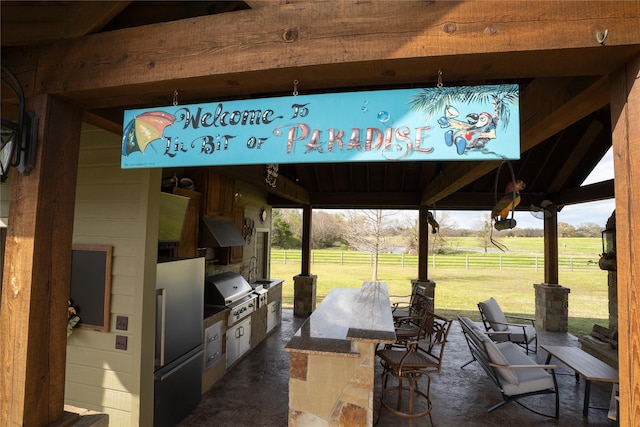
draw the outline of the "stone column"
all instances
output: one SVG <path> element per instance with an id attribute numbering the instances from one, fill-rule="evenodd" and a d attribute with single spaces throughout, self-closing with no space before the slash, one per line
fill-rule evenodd
<path id="1" fill-rule="evenodd" d="M 539 283 L 534 285 L 535 293 L 535 318 L 536 328 L 547 331 L 558 332 L 568 332 L 568 295 L 571 289 L 554 284 Z"/>
<path id="2" fill-rule="evenodd" d="M 299 317 L 307 317 L 316 309 L 316 285 L 317 275 L 298 275 L 294 277 L 294 316 Z"/>

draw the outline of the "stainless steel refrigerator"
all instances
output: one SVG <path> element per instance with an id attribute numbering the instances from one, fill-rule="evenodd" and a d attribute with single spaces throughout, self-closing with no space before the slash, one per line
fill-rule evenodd
<path id="1" fill-rule="evenodd" d="M 201 398 L 203 355 L 203 328 L 204 284 L 205 268 L 204 257 L 158 263 L 157 268 L 156 303 L 156 329 L 154 387 L 154 426 L 175 426 L 199 404 Z"/>

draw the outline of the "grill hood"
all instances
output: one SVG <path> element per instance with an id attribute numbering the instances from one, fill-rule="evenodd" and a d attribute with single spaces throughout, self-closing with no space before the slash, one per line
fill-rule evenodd
<path id="1" fill-rule="evenodd" d="M 203 231 L 205 240 L 208 243 L 213 247 L 223 247 L 242 246 L 246 245 L 246 241 L 234 225 L 232 221 L 226 220 L 219 220 L 206 217 L 203 220 L 205 226 Z"/>
<path id="2" fill-rule="evenodd" d="M 253 288 L 248 283 L 240 274 L 232 272 L 225 272 L 206 277 L 205 294 L 205 304 L 229 305 L 245 297 L 253 292 Z"/>

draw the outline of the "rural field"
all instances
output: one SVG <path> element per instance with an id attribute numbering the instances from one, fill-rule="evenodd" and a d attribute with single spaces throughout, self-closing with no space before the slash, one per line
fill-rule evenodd
<path id="1" fill-rule="evenodd" d="M 477 303 L 492 296 L 498 300 L 506 313 L 533 317 L 535 313 L 535 298 L 533 284 L 543 282 L 544 276 L 542 261 L 543 242 L 541 238 L 521 238 L 501 239 L 509 248 L 509 252 L 474 253 L 472 245 L 477 242 L 477 238 L 457 238 L 458 249 L 449 255 L 436 255 L 435 269 L 430 261 L 428 277 L 436 283 L 435 294 L 435 309 L 438 314 L 453 317 L 459 313 L 480 321 Z M 599 269 L 597 263 L 601 247 L 601 239 L 587 238 L 568 238 L 559 240 L 559 284 L 570 289 L 569 300 L 569 331 L 578 337 L 589 333 L 594 323 L 608 327 L 608 295 L 607 272 Z M 360 287 L 364 281 L 372 280 L 371 254 L 360 254 L 351 258 L 345 253 L 340 256 L 334 254 L 339 251 L 313 251 L 311 273 L 318 276 L 316 290 L 319 303 L 333 287 Z M 410 293 L 411 279 L 417 278 L 417 263 L 407 256 L 380 261 L 378 269 L 378 280 L 388 283 L 390 295 L 406 295 Z M 294 256 L 295 251 L 288 251 L 286 264 L 278 250 L 272 249 L 271 277 L 284 279 L 283 304 L 284 308 L 293 308 L 293 277 L 300 273 L 299 257 Z M 521 258 L 525 255 L 526 262 L 510 262 L 509 257 Z M 357 258 L 358 263 L 344 261 Z M 456 258 L 463 260 L 458 263 L 450 260 Z M 450 259 L 440 264 L 441 259 Z M 562 262 L 570 258 L 573 262 Z"/>

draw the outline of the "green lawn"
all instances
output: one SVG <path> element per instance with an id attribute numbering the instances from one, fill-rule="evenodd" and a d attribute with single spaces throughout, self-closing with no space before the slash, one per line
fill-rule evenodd
<path id="1" fill-rule="evenodd" d="M 529 316 L 535 316 L 535 298 L 533 284 L 543 282 L 543 270 L 535 271 L 528 269 L 474 269 L 470 270 L 437 268 L 429 270 L 429 278 L 436 282 L 435 307 L 437 314 L 453 317 L 457 314 L 463 314 L 479 321 L 477 303 L 492 296 L 496 298 L 506 313 Z M 608 327 L 608 296 L 607 271 L 597 270 L 559 271 L 560 285 L 570 288 L 569 301 L 569 331 L 576 336 L 581 336 L 590 332 L 594 322 Z M 333 287 L 346 287 L 359 288 L 363 282 L 371 279 L 372 267 L 366 266 L 319 264 L 312 264 L 311 273 L 318 276 L 316 290 L 319 303 Z M 417 277 L 417 267 L 379 266 L 378 279 L 388 283 L 390 295 L 405 295 L 410 293 L 410 280 Z M 283 307 L 293 309 L 293 276 L 300 274 L 300 263 L 271 263 L 271 277 L 285 280 L 283 290 Z"/>
<path id="2" fill-rule="evenodd" d="M 597 256 L 602 252 L 602 241 L 598 238 L 570 237 L 558 238 L 558 250 L 560 256 L 582 255 Z M 517 253 L 542 254 L 544 246 L 544 239 L 541 237 L 503 237 L 494 239 L 508 248 L 507 253 Z M 466 250 L 483 250 L 483 241 L 476 237 L 450 237 L 442 238 L 436 237 L 434 242 L 430 240 L 430 248 L 435 243 L 437 248 L 448 248 L 461 251 Z M 496 251 L 495 246 L 489 245 L 489 250 Z"/>

